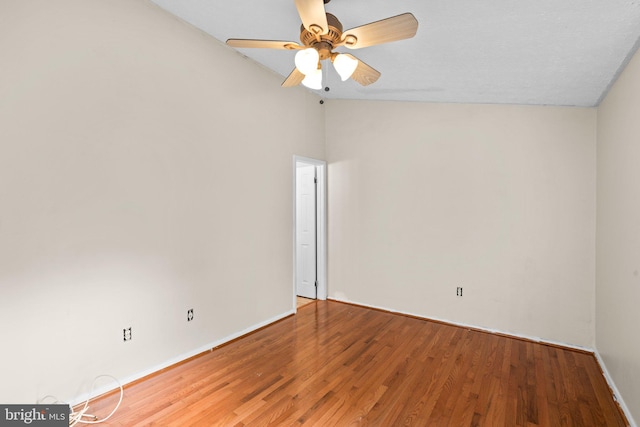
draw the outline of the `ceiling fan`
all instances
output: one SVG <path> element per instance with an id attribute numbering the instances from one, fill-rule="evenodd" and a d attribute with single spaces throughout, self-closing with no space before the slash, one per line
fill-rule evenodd
<path id="1" fill-rule="evenodd" d="M 344 31 L 341 22 L 332 14 L 326 13 L 324 5 L 331 0 L 294 0 L 302 22 L 300 37 L 301 45 L 295 42 L 285 41 L 249 39 L 228 39 L 226 43 L 233 48 L 262 48 L 298 50 L 295 59 L 295 68 L 281 85 L 285 87 L 292 87 L 301 83 L 312 89 L 322 89 L 322 76 L 321 61 L 329 59 L 343 81 L 351 78 L 363 86 L 371 84 L 377 81 L 381 73 L 350 54 L 337 52 L 333 49 L 342 46 L 351 49 L 358 49 L 389 42 L 411 38 L 416 34 L 418 26 L 416 18 L 409 12 L 367 24 Z"/>

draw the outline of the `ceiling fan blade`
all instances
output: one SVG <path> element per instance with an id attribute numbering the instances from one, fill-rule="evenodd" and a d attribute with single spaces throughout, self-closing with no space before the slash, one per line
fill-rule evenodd
<path id="1" fill-rule="evenodd" d="M 294 68 L 292 72 L 290 74 L 282 84 L 282 87 L 291 87 L 299 85 L 304 79 L 305 75 L 299 71 L 298 70 L 297 68 Z"/>
<path id="2" fill-rule="evenodd" d="M 302 48 L 298 43 L 287 41 L 264 40 L 246 39 L 228 39 L 225 44 L 235 48 L 260 48 L 283 49 L 290 50 Z"/>
<path id="3" fill-rule="evenodd" d="M 301 19 L 304 26 L 310 33 L 323 35 L 328 33 L 328 24 L 323 0 L 295 0 L 295 4 Z"/>
<path id="4" fill-rule="evenodd" d="M 358 61 L 358 64 L 355 70 L 351 76 L 351 78 L 363 86 L 366 86 L 376 82 L 381 75 L 381 73 L 362 61 L 356 58 L 350 54 L 344 54 Z"/>
<path id="5" fill-rule="evenodd" d="M 416 34 L 418 26 L 418 22 L 414 16 L 410 13 L 405 13 L 348 30 L 344 32 L 342 38 L 344 46 L 353 49 L 357 49 L 404 39 L 411 38 Z"/>

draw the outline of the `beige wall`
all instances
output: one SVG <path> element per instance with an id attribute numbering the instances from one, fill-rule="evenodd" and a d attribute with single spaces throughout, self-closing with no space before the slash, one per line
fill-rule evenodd
<path id="1" fill-rule="evenodd" d="M 33 402 L 49 393 L 68 400 L 86 392 L 95 375 L 109 373 L 123 380 L 290 311 L 293 306 L 292 261 L 292 155 L 324 158 L 324 108 L 315 96 L 299 88 L 281 90 L 281 77 L 266 71 L 210 37 L 177 20 L 148 2 L 136 0 L 0 1 L 0 320 L 2 335 L 0 403 Z M 133 341 L 124 344 L 121 329 L 133 326 Z M 186 323 L 187 308 L 195 309 L 195 321 Z"/>
<path id="2" fill-rule="evenodd" d="M 596 344 L 597 349 L 631 413 L 636 420 L 640 420 L 640 342 L 638 331 L 640 316 L 637 306 L 640 299 L 640 61 L 640 52 L 636 54 L 598 109 L 597 186 L 598 203 L 597 214 Z"/>
<path id="3" fill-rule="evenodd" d="M 596 345 L 629 407 L 639 416 L 640 350 L 635 335 L 639 269 L 632 258 L 640 246 L 636 225 L 640 207 L 634 200 L 640 176 L 633 161 L 640 153 L 635 140 L 640 99 L 639 58 L 632 62 L 598 111 L 598 255 L 596 288 L 596 110 L 566 108 L 334 101 L 319 105 L 318 98 L 301 89 L 281 90 L 281 79 L 143 0 L 0 1 L 0 321 L 3 337 L 0 378 L 12 387 L 0 387 L 0 403 L 31 402 L 50 393 L 67 400 L 84 393 L 94 376 L 105 372 L 126 379 L 286 313 L 292 305 L 292 155 L 325 158 L 325 131 L 329 171 L 329 291 L 333 298 L 586 347 Z M 121 328 L 133 326 L 134 340 L 123 344 Z M 186 309 L 195 308 L 195 322 L 186 323 Z M 464 297 L 456 298 L 455 287 L 464 286 Z"/>
<path id="4" fill-rule="evenodd" d="M 595 217 L 595 109 L 344 101 L 331 101 L 327 110 L 327 158 L 329 162 L 329 291 L 332 298 L 584 347 L 594 346 Z M 463 286 L 463 298 L 456 297 L 457 286 Z"/>

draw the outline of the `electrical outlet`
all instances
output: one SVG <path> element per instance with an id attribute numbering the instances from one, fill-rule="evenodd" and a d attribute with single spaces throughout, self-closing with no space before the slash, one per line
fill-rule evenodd
<path id="1" fill-rule="evenodd" d="M 123 341 L 130 341 L 132 338 L 132 327 L 128 327 L 130 328 L 123 329 Z"/>
<path id="2" fill-rule="evenodd" d="M 187 321 L 189 322 L 193 320 L 194 318 L 194 311 L 193 309 L 189 309 L 187 313 Z"/>
<path id="3" fill-rule="evenodd" d="M 462 297 L 463 295 L 463 288 L 461 287 L 457 287 L 456 294 L 457 296 Z"/>

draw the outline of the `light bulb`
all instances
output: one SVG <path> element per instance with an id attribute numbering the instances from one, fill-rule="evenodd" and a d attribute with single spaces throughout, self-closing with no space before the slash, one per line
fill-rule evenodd
<path id="1" fill-rule="evenodd" d="M 343 82 L 344 81 L 351 77 L 358 65 L 358 60 L 351 56 L 347 54 L 339 54 L 334 58 L 333 63 L 334 67 L 340 76 Z"/>
<path id="2" fill-rule="evenodd" d="M 306 75 L 313 73 L 317 70 L 319 58 L 319 54 L 317 50 L 313 48 L 308 48 L 303 50 L 298 51 L 295 56 L 295 64 L 297 69 L 302 73 Z"/>
<path id="3" fill-rule="evenodd" d="M 312 73 L 307 74 L 305 78 L 302 80 L 302 84 L 307 87 L 311 89 L 318 90 L 322 89 L 322 70 L 316 67 L 316 70 Z"/>

